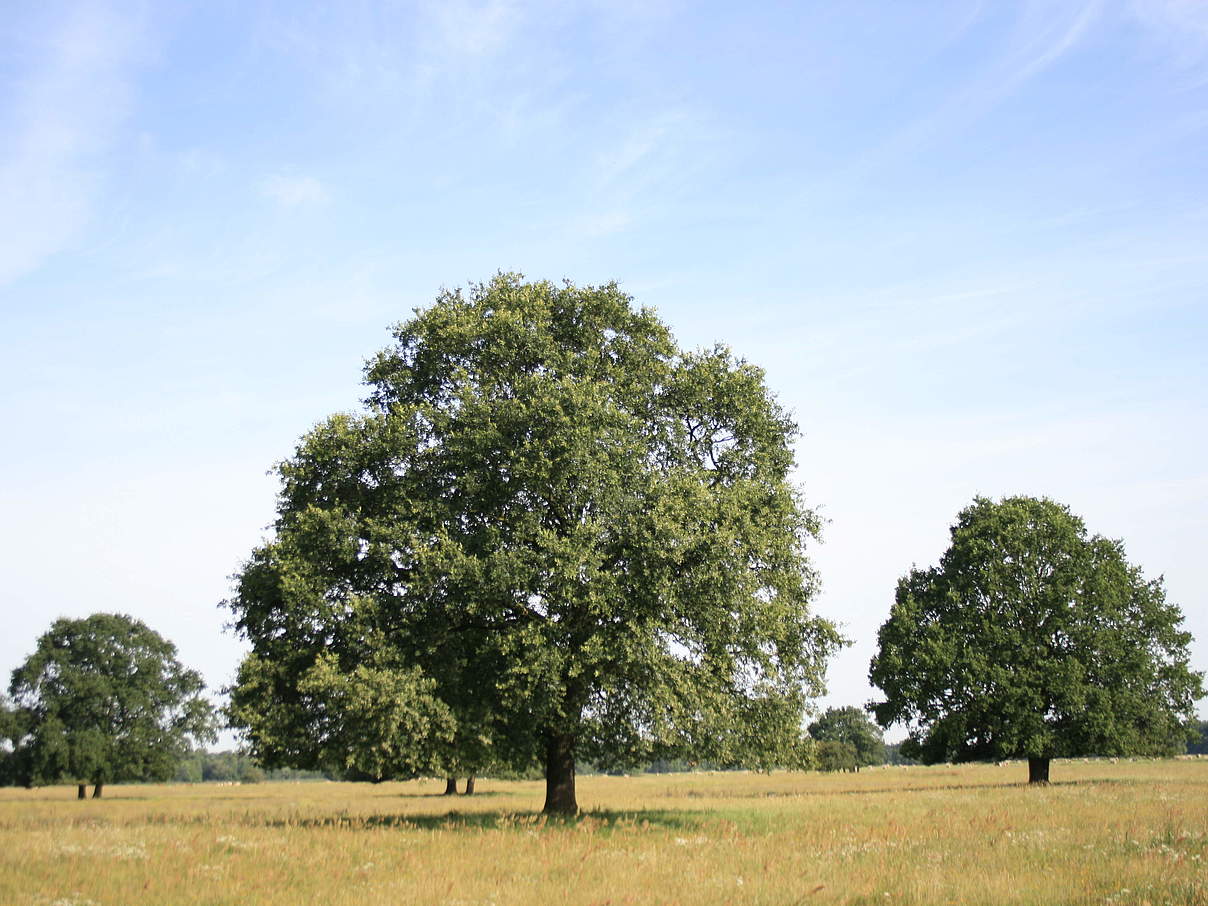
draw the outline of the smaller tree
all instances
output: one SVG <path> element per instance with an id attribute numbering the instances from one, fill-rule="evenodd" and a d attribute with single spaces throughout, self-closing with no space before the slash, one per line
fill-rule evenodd
<path id="1" fill-rule="evenodd" d="M 1088 534 L 1081 519 L 1051 500 L 1014 496 L 997 502 L 981 497 L 961 513 L 951 531 L 952 543 L 937 567 L 913 570 L 899 582 L 890 617 L 878 632 L 879 650 L 870 667 L 870 679 L 886 696 L 872 706 L 880 725 L 905 724 L 909 732 L 901 753 L 926 762 L 1028 758 L 1030 782 L 1048 782 L 1050 758 L 1090 755 L 1169 755 L 1185 743 L 1195 701 L 1203 697 L 1202 674 L 1189 668 L 1190 634 L 1181 629 L 1182 611 L 1166 601 L 1162 579 L 1150 580 L 1125 559 L 1122 543 Z"/>
<path id="2" fill-rule="evenodd" d="M 857 752 L 855 746 L 848 742 L 832 740 L 818 742 L 815 748 L 815 754 L 817 769 L 824 772 L 853 771 L 858 770 Z"/>
<path id="3" fill-rule="evenodd" d="M 885 763 L 894 766 L 909 766 L 918 764 L 918 762 L 902 753 L 902 743 L 894 743 L 885 745 Z"/>
<path id="4" fill-rule="evenodd" d="M 195 741 L 214 741 L 214 710 L 201 694 L 205 686 L 199 674 L 178 664 L 175 647 L 138 620 L 125 615 L 97 614 L 81 620 L 60 619 L 39 639 L 35 653 L 13 672 L 10 691 L 15 707 L 14 754 L 22 783 L 28 785 L 75 781 L 83 799 L 86 783 L 94 784 L 93 798 L 100 798 L 104 783 L 131 781 L 161 781 L 170 778 Z"/>
<path id="5" fill-rule="evenodd" d="M 864 766 L 883 764 L 885 760 L 885 746 L 880 728 L 874 723 L 863 709 L 853 706 L 830 708 L 816 721 L 810 724 L 808 731 L 811 737 L 820 742 L 834 742 L 850 744 L 854 751 L 854 770 Z"/>
<path id="6" fill-rule="evenodd" d="M 1188 734 L 1189 740 L 1186 747 L 1186 752 L 1190 754 L 1203 755 L 1208 753 L 1208 721 L 1197 719 L 1191 723 Z"/>

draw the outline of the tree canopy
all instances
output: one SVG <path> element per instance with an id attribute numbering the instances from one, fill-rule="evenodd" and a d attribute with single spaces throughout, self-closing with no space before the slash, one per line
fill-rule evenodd
<path id="1" fill-rule="evenodd" d="M 826 772 L 851 771 L 857 771 L 859 767 L 858 756 L 856 748 L 852 743 L 834 739 L 817 741 L 813 748 L 813 759 L 814 765 L 818 770 Z"/>
<path id="2" fill-rule="evenodd" d="M 1181 748 L 1195 701 L 1203 696 L 1202 675 L 1188 668 L 1189 633 L 1181 630 L 1180 608 L 1166 601 L 1162 579 L 1149 580 L 1126 560 L 1122 542 L 1088 535 L 1082 520 L 1048 498 L 1009 497 L 997 502 L 979 497 L 961 513 L 951 531 L 951 544 L 936 567 L 912 570 L 899 581 L 894 606 L 878 634 L 879 649 L 871 664 L 870 679 L 886 696 L 872 706 L 882 727 L 901 722 L 909 731 L 902 753 L 929 762 L 1028 757 L 1031 781 L 1047 781 L 1049 758 L 1088 755 L 1166 754 Z"/>
<path id="3" fill-rule="evenodd" d="M 252 645 L 232 694 L 232 717 L 265 763 L 319 768 L 334 759 L 364 760 L 386 773 L 473 773 L 485 763 L 546 766 L 548 811 L 574 811 L 574 759 L 619 765 L 682 755 L 725 763 L 769 762 L 796 746 L 805 700 L 820 691 L 826 658 L 840 642 L 834 627 L 808 612 L 815 581 L 803 550 L 819 526 L 790 480 L 795 426 L 770 395 L 760 370 L 720 348 L 684 353 L 652 311 L 636 308 L 615 285 L 579 288 L 500 275 L 485 284 L 447 292 L 394 330 L 395 343 L 370 361 L 365 412 L 334 415 L 307 434 L 279 470 L 282 482 L 274 537 L 251 554 L 229 602 L 238 630 Z M 352 708 L 333 720 L 334 695 Z M 369 683 L 388 690 L 384 696 L 360 696 Z"/>
<path id="4" fill-rule="evenodd" d="M 853 749 L 853 768 L 881 764 L 885 762 L 885 746 L 881 730 L 870 718 L 864 709 L 853 706 L 830 708 L 808 727 L 810 737 L 820 742 L 848 743 Z"/>
<path id="5" fill-rule="evenodd" d="M 1189 754 L 1203 755 L 1208 754 L 1208 721 L 1196 720 L 1191 724 L 1186 751 Z"/>
<path id="6" fill-rule="evenodd" d="M 23 774 L 20 765 L 22 758 L 17 748 L 25 734 L 21 712 L 12 706 L 4 696 L 0 694 L 0 786 L 18 784 Z"/>
<path id="7" fill-rule="evenodd" d="M 213 706 L 201 695 L 204 685 L 199 674 L 178 664 L 175 647 L 141 622 L 127 615 L 101 613 L 82 619 L 58 619 L 38 641 L 35 652 L 13 673 L 9 691 L 14 705 L 7 720 L 15 748 L 11 754 L 14 779 L 27 785 L 71 781 L 81 784 L 92 783 L 99 798 L 103 783 L 168 779 L 195 742 L 215 739 Z"/>

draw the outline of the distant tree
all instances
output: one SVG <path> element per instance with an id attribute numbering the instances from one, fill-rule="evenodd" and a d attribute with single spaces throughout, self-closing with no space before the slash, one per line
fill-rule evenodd
<path id="1" fill-rule="evenodd" d="M 10 690 L 22 732 L 14 745 L 25 784 L 76 781 L 80 798 L 84 797 L 86 783 L 94 784 L 93 798 L 101 796 L 104 783 L 169 779 L 194 742 L 215 739 L 213 707 L 201 696 L 204 685 L 199 674 L 178 664 L 175 647 L 138 620 L 123 615 L 97 614 L 82 620 L 60 619 L 39 639 L 35 653 L 13 672 Z"/>
<path id="2" fill-rule="evenodd" d="M 722 348 L 684 353 L 651 310 L 635 308 L 619 288 L 527 283 L 515 275 L 501 275 L 467 293 L 449 291 L 395 330 L 396 343 L 370 363 L 367 413 L 334 416 L 310 432 L 280 469 L 282 487 L 274 538 L 251 554 L 230 603 L 237 629 L 252 646 L 232 693 L 231 716 L 265 764 L 307 767 L 350 762 L 386 777 L 413 772 L 466 776 L 487 760 L 521 770 L 538 761 L 546 767 L 546 812 L 574 813 L 576 759 L 614 766 L 682 756 L 757 766 L 778 761 L 796 739 L 807 698 L 821 690 L 824 661 L 840 641 L 832 624 L 809 614 L 814 578 L 803 551 L 819 524 L 792 484 L 794 424 L 768 391 L 761 371 Z"/>
<path id="3" fill-rule="evenodd" d="M 260 783 L 267 778 L 267 774 L 246 753 L 229 751 L 209 752 L 202 750 L 195 750 L 184 757 L 179 763 L 173 778 L 175 782 L 189 783 L 210 782 Z"/>
<path id="4" fill-rule="evenodd" d="M 238 779 L 239 771 L 238 757 L 236 753 L 229 751 L 209 752 L 205 754 L 202 764 L 202 782 L 233 783 Z"/>
<path id="5" fill-rule="evenodd" d="M 1200 720 L 1193 721 L 1189 735 L 1190 739 L 1187 745 L 1186 750 L 1188 754 L 1208 754 L 1208 721 Z"/>
<path id="6" fill-rule="evenodd" d="M 857 750 L 853 743 L 837 740 L 826 740 L 818 742 L 814 748 L 814 755 L 818 770 L 827 772 L 844 771 L 857 771 L 859 766 Z"/>
<path id="7" fill-rule="evenodd" d="M 255 784 L 263 782 L 267 779 L 266 772 L 256 764 L 247 755 L 241 755 L 238 761 L 236 778 L 238 783 L 245 784 Z"/>
<path id="8" fill-rule="evenodd" d="M 199 783 L 203 781 L 203 766 L 206 753 L 202 750 L 195 750 L 182 757 L 171 780 L 175 783 Z"/>
<path id="9" fill-rule="evenodd" d="M 840 708 L 830 708 L 808 727 L 808 732 L 812 738 L 819 741 L 842 742 L 849 743 L 855 751 L 855 769 L 865 766 L 882 764 L 885 760 L 885 747 L 881 730 L 861 707 L 849 706 Z"/>
<path id="10" fill-rule="evenodd" d="M 1203 691 L 1201 674 L 1188 668 L 1190 634 L 1181 630 L 1180 608 L 1166 602 L 1161 579 L 1145 580 L 1140 569 L 1127 562 L 1121 542 L 1087 534 L 1083 522 L 1063 506 L 1046 499 L 1010 497 L 998 502 L 979 497 L 961 513 L 951 531 L 951 544 L 937 567 L 913 570 L 899 582 L 891 615 L 878 632 L 879 650 L 871 663 L 870 679 L 886 696 L 871 706 L 883 728 L 899 722 L 909 729 L 901 751 L 926 763 L 1028 757 L 1030 782 L 1048 782 L 1050 758 L 1086 755 L 1170 754 Z"/>
<path id="11" fill-rule="evenodd" d="M 900 742 L 892 744 L 886 744 L 885 749 L 885 763 L 896 766 L 905 766 L 918 764 L 917 761 L 902 754 Z"/>

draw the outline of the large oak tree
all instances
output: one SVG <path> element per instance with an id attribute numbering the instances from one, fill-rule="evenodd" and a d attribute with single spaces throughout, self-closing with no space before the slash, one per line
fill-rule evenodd
<path id="1" fill-rule="evenodd" d="M 960 513 L 951 531 L 951 545 L 936 567 L 912 570 L 900 580 L 891 614 L 878 633 L 879 649 L 871 664 L 870 679 L 886 696 L 872 705 L 880 725 L 904 724 L 910 733 L 901 751 L 926 763 L 1028 757 L 1030 782 L 1048 782 L 1050 758 L 1087 755 L 1167 754 L 1181 749 L 1195 701 L 1203 696 L 1202 675 L 1189 669 L 1190 634 L 1182 630 L 1180 608 L 1166 601 L 1162 579 L 1149 580 L 1125 558 L 1122 542 L 1088 534 L 1082 521 L 1063 506 L 1048 499 L 1009 497 L 997 502 L 981 497 Z"/>
<path id="2" fill-rule="evenodd" d="M 790 480 L 795 426 L 766 388 L 761 371 L 721 348 L 685 353 L 653 312 L 638 308 L 614 285 L 579 288 L 500 275 L 486 284 L 448 292 L 394 330 L 395 343 L 369 362 L 366 411 L 333 416 L 310 432 L 280 469 L 282 485 L 274 537 L 251 554 L 230 603 L 238 630 L 252 645 L 232 694 L 232 716 L 265 762 L 310 767 L 335 757 L 392 775 L 473 772 L 481 765 L 545 765 L 547 812 L 574 812 L 576 757 L 612 765 L 682 755 L 727 763 L 770 763 L 794 750 L 807 697 L 820 692 L 825 659 L 840 641 L 833 627 L 808 611 L 815 579 L 802 550 L 819 526 Z M 386 694 L 375 699 L 352 694 L 369 669 Z"/>

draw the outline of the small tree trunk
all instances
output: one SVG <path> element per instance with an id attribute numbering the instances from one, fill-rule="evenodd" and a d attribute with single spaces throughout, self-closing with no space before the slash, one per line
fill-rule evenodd
<path id="1" fill-rule="evenodd" d="M 103 784 L 100 782 L 95 782 L 92 798 L 97 799 L 102 798 L 102 792 Z"/>
<path id="2" fill-rule="evenodd" d="M 475 779 L 474 775 L 469 775 L 466 782 L 466 786 L 464 794 L 468 796 L 474 794 L 475 786 Z"/>
<path id="3" fill-rule="evenodd" d="M 575 787 L 575 771 L 574 736 L 567 734 L 551 734 L 547 741 L 546 766 L 546 799 L 543 811 L 548 814 L 575 815 L 578 811 Z"/>
<path id="4" fill-rule="evenodd" d="M 443 795 L 448 796 L 457 795 L 457 778 L 452 776 L 447 778 L 446 783 L 446 788 Z"/>
<path id="5" fill-rule="evenodd" d="M 77 784 L 77 798 L 80 800 L 86 799 L 87 795 L 86 788 L 86 784 Z"/>
<path id="6" fill-rule="evenodd" d="M 1029 757 L 1028 761 L 1029 769 L 1029 784 L 1049 784 L 1049 774 L 1050 758 L 1046 757 Z"/>

